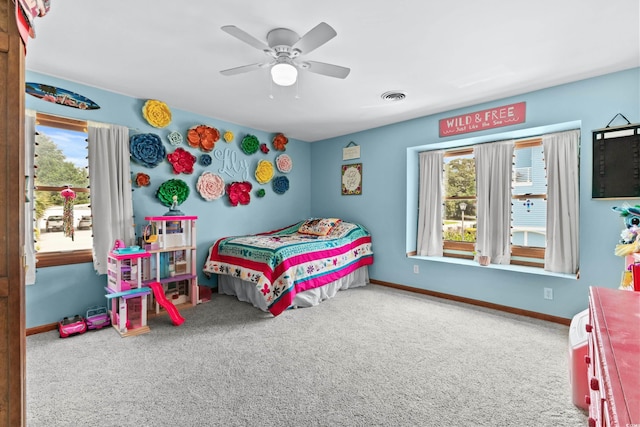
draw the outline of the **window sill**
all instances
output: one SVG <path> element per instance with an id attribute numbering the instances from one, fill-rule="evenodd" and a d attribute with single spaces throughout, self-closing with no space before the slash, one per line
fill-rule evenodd
<path id="1" fill-rule="evenodd" d="M 81 250 L 62 252 L 56 252 L 36 253 L 36 268 L 48 267 L 66 265 L 82 263 L 93 262 L 92 249 L 87 249 L 85 250 Z"/>
<path id="2" fill-rule="evenodd" d="M 480 268 L 489 269 L 503 270 L 522 273 L 556 277 L 568 279 L 577 280 L 579 276 L 578 274 L 557 273 L 544 270 L 540 268 L 514 265 L 491 264 L 487 266 L 481 266 L 477 261 L 452 257 L 430 256 L 421 256 L 411 255 L 407 258 L 436 262 L 439 262 L 476 267 Z"/>

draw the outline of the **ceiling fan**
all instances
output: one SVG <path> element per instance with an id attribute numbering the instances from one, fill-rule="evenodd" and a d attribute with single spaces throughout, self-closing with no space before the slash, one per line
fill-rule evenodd
<path id="1" fill-rule="evenodd" d="M 296 82 L 299 69 L 306 70 L 318 74 L 343 79 L 347 77 L 350 72 L 349 68 L 317 61 L 299 60 L 300 55 L 305 55 L 326 43 L 337 35 L 336 31 L 326 23 L 322 22 L 301 37 L 295 32 L 286 28 L 277 28 L 270 31 L 267 35 L 267 44 L 261 41 L 244 31 L 233 25 L 229 25 L 221 27 L 223 31 L 256 48 L 261 50 L 272 59 L 268 61 L 237 67 L 220 71 L 225 77 L 257 70 L 267 67 L 271 67 L 271 75 L 274 83 L 283 86 L 290 86 Z"/>

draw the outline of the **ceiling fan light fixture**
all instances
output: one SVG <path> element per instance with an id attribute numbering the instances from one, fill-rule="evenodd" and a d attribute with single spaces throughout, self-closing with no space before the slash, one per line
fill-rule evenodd
<path id="1" fill-rule="evenodd" d="M 280 86 L 291 86 L 296 82 L 298 73 L 297 68 L 293 65 L 289 63 L 285 62 L 281 62 L 272 66 L 271 70 L 270 70 L 273 82 Z"/>

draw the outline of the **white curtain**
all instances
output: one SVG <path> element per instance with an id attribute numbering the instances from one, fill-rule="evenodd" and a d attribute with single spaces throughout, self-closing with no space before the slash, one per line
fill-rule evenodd
<path id="1" fill-rule="evenodd" d="M 442 223 L 443 170 L 443 151 L 429 151 L 419 153 L 420 171 L 419 194 L 418 228 L 417 255 L 422 256 L 443 256 Z"/>
<path id="2" fill-rule="evenodd" d="M 88 122 L 88 142 L 91 207 L 93 219 L 93 254 L 94 268 L 98 274 L 107 274 L 107 257 L 116 240 L 120 239 L 128 246 L 133 244 L 135 236 L 133 221 L 132 195 L 130 169 L 129 138 L 129 131 L 127 127 L 115 125 L 109 125 L 93 122 Z"/>
<path id="3" fill-rule="evenodd" d="M 511 190 L 514 141 L 505 141 L 475 145 L 474 152 L 476 169 L 477 205 L 476 259 L 479 255 L 491 257 L 491 263 L 498 264 L 510 264 L 511 216 Z"/>
<path id="4" fill-rule="evenodd" d="M 547 243 L 545 253 L 545 270 L 562 273 L 577 273 L 579 266 L 578 258 L 579 254 L 579 156 L 578 152 L 580 134 L 579 130 L 562 132 L 544 135 L 542 139 L 548 187 L 547 192 Z"/>
<path id="5" fill-rule="evenodd" d="M 35 210 L 34 193 L 35 179 L 34 170 L 35 141 L 36 131 L 35 129 L 36 115 L 35 111 L 29 110 L 25 110 L 25 139 L 24 143 L 25 161 L 25 178 L 26 182 L 24 214 L 24 230 L 25 234 L 24 239 L 25 271 L 25 283 L 28 285 L 34 284 L 36 279 L 36 262 L 35 239 L 34 229 L 37 225 L 34 220 L 34 208 Z"/>

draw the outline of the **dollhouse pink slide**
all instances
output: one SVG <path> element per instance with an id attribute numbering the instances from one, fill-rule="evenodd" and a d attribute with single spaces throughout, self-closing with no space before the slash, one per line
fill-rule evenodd
<path id="1" fill-rule="evenodd" d="M 158 303 L 166 310 L 172 321 L 175 326 L 179 326 L 183 323 L 185 319 L 181 316 L 179 312 L 172 302 L 169 301 L 166 297 L 161 283 L 157 282 L 152 282 L 147 285 L 152 289 L 155 298 Z"/>

